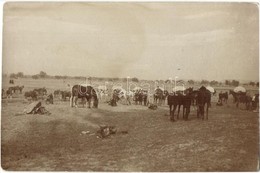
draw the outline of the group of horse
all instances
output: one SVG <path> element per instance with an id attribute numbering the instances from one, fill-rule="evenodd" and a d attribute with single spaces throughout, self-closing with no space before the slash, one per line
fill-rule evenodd
<path id="1" fill-rule="evenodd" d="M 18 92 L 19 93 L 21 94 L 24 87 L 25 86 L 20 86 L 16 85 L 18 86 L 12 86 L 7 89 L 8 90 L 2 89 L 2 97 L 3 99 L 6 95 L 7 98 L 12 97 L 13 94 Z"/>
<path id="2" fill-rule="evenodd" d="M 259 94 L 256 94 L 252 97 L 245 92 L 240 91 L 238 92 L 232 91 L 234 90 L 229 90 L 229 92 L 227 91 L 223 93 L 221 91 L 219 94 L 219 101 L 218 101 L 222 106 L 224 102 L 225 103 L 227 104 L 229 94 L 233 96 L 233 103 L 235 103 L 238 109 L 240 104 L 244 104 L 245 105 L 245 109 L 247 110 L 254 109 L 252 110 L 256 109 L 257 105 L 259 101 Z"/>
<path id="3" fill-rule="evenodd" d="M 66 101 L 66 99 L 71 97 L 71 92 L 69 91 L 55 90 L 53 94 L 54 94 L 54 97 L 61 97 L 61 100 Z"/>
<path id="4" fill-rule="evenodd" d="M 154 90 L 153 99 L 153 103 L 159 106 L 166 103 L 169 105 L 170 119 L 175 122 L 175 113 L 177 109 L 177 118 L 178 120 L 181 108 L 182 106 L 183 110 L 183 119 L 188 120 L 189 115 L 191 106 L 196 106 L 197 114 L 197 118 L 208 119 L 208 111 L 211 104 L 211 97 L 212 93 L 205 87 L 203 86 L 196 90 L 191 87 L 183 91 L 169 92 L 158 87 Z M 60 95 L 63 100 L 66 100 L 66 98 L 70 98 L 70 107 L 77 107 L 77 101 L 80 97 L 83 101 L 83 107 L 84 105 L 84 100 L 86 104 L 87 102 L 90 109 L 91 105 L 91 101 L 93 103 L 92 107 L 97 108 L 102 95 L 108 95 L 108 90 L 104 89 L 97 88 L 97 89 L 90 85 L 75 85 L 71 87 L 71 91 L 64 91 L 58 90 L 54 91 L 54 97 Z M 148 106 L 150 100 L 150 96 L 148 90 L 142 89 L 132 90 L 127 92 L 122 88 L 114 88 L 112 95 L 109 95 L 116 102 L 125 98 L 130 105 L 132 99 L 136 105 L 141 105 Z M 229 95 L 233 95 L 236 106 L 239 107 L 239 104 L 243 103 L 248 110 L 251 105 L 254 109 L 259 103 L 259 94 L 256 94 L 253 98 L 249 96 L 244 92 L 234 92 L 233 90 L 229 90 L 229 92 L 219 93 L 219 101 L 222 103 L 227 103 Z M 47 91 L 46 88 L 38 88 L 31 91 L 28 91 L 24 93 L 25 98 L 31 97 L 33 100 L 37 100 L 37 97 L 47 95 Z M 7 91 L 12 94 L 19 90 L 21 94 L 24 86 L 15 86 L 13 87 L 9 87 Z"/>
<path id="5" fill-rule="evenodd" d="M 143 89 L 139 89 L 139 90 L 134 91 L 133 101 L 134 101 L 136 105 L 142 105 L 147 106 L 149 103 L 148 95 L 148 91 Z"/>
<path id="6" fill-rule="evenodd" d="M 32 100 L 36 100 L 39 98 L 37 97 L 42 97 L 46 95 L 47 95 L 47 91 L 45 87 L 41 88 L 37 88 L 30 91 L 26 91 L 24 94 L 25 98 L 32 98 Z"/>
<path id="7" fill-rule="evenodd" d="M 155 90 L 154 95 L 153 93 L 154 103 L 155 104 L 160 106 L 164 104 L 167 97 L 168 97 L 169 93 L 168 91 L 163 89 L 159 87 L 158 86 Z"/>
<path id="8" fill-rule="evenodd" d="M 237 108 L 238 108 L 241 103 L 245 105 L 246 110 L 255 109 L 256 109 L 257 105 L 259 102 L 259 94 L 256 94 L 252 97 L 245 92 L 235 92 L 232 90 L 229 91 L 229 92 L 233 97 L 234 98 L 233 103 L 235 103 Z"/>
<path id="9" fill-rule="evenodd" d="M 188 121 L 188 117 L 190 113 L 190 109 L 192 105 L 197 106 L 197 117 L 200 118 L 204 119 L 205 111 L 205 105 L 206 107 L 206 119 L 208 119 L 208 110 L 211 105 L 211 92 L 208 90 L 203 86 L 197 90 L 193 90 L 193 88 L 191 87 L 187 89 L 182 92 L 176 92 L 170 93 L 167 97 L 168 103 L 170 110 L 170 119 L 175 122 L 175 112 L 178 106 L 177 119 L 179 119 L 179 115 L 181 106 L 183 107 L 183 119 Z"/>

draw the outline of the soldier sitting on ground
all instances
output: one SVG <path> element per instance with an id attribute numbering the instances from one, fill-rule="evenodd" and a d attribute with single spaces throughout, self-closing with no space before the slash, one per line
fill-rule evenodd
<path id="1" fill-rule="evenodd" d="M 219 99 L 216 105 L 219 106 L 223 106 L 223 105 L 220 99 Z"/>

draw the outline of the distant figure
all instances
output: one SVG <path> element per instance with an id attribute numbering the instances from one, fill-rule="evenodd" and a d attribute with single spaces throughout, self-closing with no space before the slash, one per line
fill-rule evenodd
<path id="1" fill-rule="evenodd" d="M 127 105 L 131 105 L 131 101 L 130 98 L 129 93 L 126 95 Z"/>
<path id="2" fill-rule="evenodd" d="M 53 104 L 53 94 L 52 93 L 48 95 L 46 100 L 46 104 L 47 103 Z"/>
<path id="3" fill-rule="evenodd" d="M 117 101 L 119 100 L 117 91 L 115 90 L 114 90 L 112 98 L 109 102 L 109 105 L 113 106 L 117 106 Z"/>
<path id="4" fill-rule="evenodd" d="M 9 84 L 14 84 L 14 80 L 10 79 L 12 80 L 9 80 Z"/>

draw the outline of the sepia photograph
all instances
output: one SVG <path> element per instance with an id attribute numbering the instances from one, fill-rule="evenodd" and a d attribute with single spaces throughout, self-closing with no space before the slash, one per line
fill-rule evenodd
<path id="1" fill-rule="evenodd" d="M 5 171 L 53 171 L 110 172 L 244 172 L 259 171 L 259 4 L 254 2 L 51 2 L 41 2 L 5 2 L 3 6 L 2 51 L 1 128 L 1 168 Z"/>

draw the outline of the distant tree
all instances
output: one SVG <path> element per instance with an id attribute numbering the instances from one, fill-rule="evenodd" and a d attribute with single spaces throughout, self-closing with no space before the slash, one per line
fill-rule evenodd
<path id="1" fill-rule="evenodd" d="M 234 86 L 238 86 L 239 85 L 239 81 L 235 80 L 232 80 L 231 85 Z"/>
<path id="2" fill-rule="evenodd" d="M 123 78 L 122 80 L 123 82 L 127 82 L 127 78 Z"/>
<path id="3" fill-rule="evenodd" d="M 188 80 L 188 82 L 191 86 L 192 85 L 195 83 L 193 80 Z"/>
<path id="4" fill-rule="evenodd" d="M 17 77 L 21 78 L 25 77 L 24 76 L 23 72 L 18 72 L 17 75 Z"/>
<path id="5" fill-rule="evenodd" d="M 77 79 L 81 79 L 83 77 L 80 76 L 76 76 L 73 78 Z"/>
<path id="6" fill-rule="evenodd" d="M 132 77 L 132 82 L 139 82 L 138 78 L 134 77 L 133 79 Z"/>
<path id="7" fill-rule="evenodd" d="M 210 85 L 214 86 L 218 85 L 218 81 L 213 80 L 213 81 L 210 82 Z"/>
<path id="8" fill-rule="evenodd" d="M 257 81 L 256 86 L 259 87 L 259 82 L 258 83 Z"/>
<path id="9" fill-rule="evenodd" d="M 11 73 L 10 76 L 10 78 L 17 78 L 17 75 L 15 73 Z"/>
<path id="10" fill-rule="evenodd" d="M 231 85 L 231 82 L 229 80 L 225 80 L 225 85 Z"/>
<path id="11" fill-rule="evenodd" d="M 56 78 L 54 79 L 61 79 L 62 77 L 58 75 L 53 76 Z"/>
<path id="12" fill-rule="evenodd" d="M 39 77 L 39 75 L 32 75 L 33 80 L 34 79 L 38 79 Z"/>
<path id="13" fill-rule="evenodd" d="M 46 78 L 47 77 L 47 73 L 43 71 L 40 71 L 39 76 L 41 78 Z"/>
<path id="14" fill-rule="evenodd" d="M 67 79 L 69 77 L 65 75 L 60 77 L 62 77 L 62 79 Z"/>
<path id="15" fill-rule="evenodd" d="M 119 81 L 119 78 L 117 77 L 112 79 L 114 80 L 112 81 Z"/>
<path id="16" fill-rule="evenodd" d="M 249 85 L 254 86 L 256 85 L 256 83 L 251 81 L 250 83 L 249 81 Z"/>
<path id="17" fill-rule="evenodd" d="M 202 80 L 201 83 L 202 85 L 206 85 L 209 84 L 209 81 L 205 80 Z"/>

